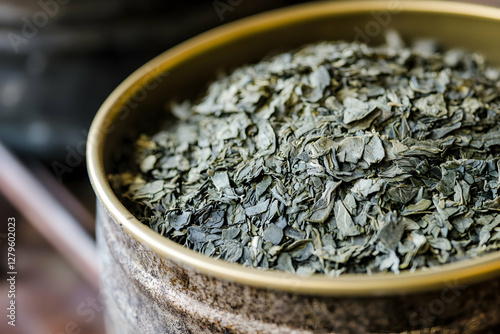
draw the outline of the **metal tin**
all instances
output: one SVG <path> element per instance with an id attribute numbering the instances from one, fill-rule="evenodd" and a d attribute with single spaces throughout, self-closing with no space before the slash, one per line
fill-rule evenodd
<path id="1" fill-rule="evenodd" d="M 496 42 L 500 36 L 500 9 L 448 2 L 396 1 L 323 2 L 296 6 L 263 14 L 212 30 L 171 49 L 149 62 L 129 77 L 110 95 L 97 114 L 90 130 L 87 155 L 89 175 L 98 199 L 97 235 L 103 287 L 106 296 L 109 327 L 119 333 L 344 333 L 402 332 L 421 329 L 444 332 L 469 333 L 500 325 L 500 251 L 476 258 L 412 273 L 363 275 L 347 274 L 335 279 L 317 275 L 305 278 L 285 273 L 247 268 L 206 257 L 181 246 L 159 235 L 133 217 L 114 194 L 105 176 L 114 169 L 112 160 L 126 133 L 144 131 L 160 117 L 165 102 L 173 98 L 182 99 L 196 96 L 213 76 L 216 68 L 227 68 L 258 60 L 270 52 L 288 49 L 319 40 L 356 39 L 370 43 L 380 43 L 383 29 L 390 27 L 399 30 L 404 38 L 435 37 L 447 47 L 457 46 L 480 51 L 494 64 L 500 64 L 500 48 Z"/>

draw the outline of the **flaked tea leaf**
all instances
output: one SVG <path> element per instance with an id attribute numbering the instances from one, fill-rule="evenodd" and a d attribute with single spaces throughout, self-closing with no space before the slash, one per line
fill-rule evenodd
<path id="1" fill-rule="evenodd" d="M 341 184 L 341 181 L 337 182 L 327 181 L 324 192 L 319 200 L 312 205 L 311 210 L 311 214 L 308 221 L 315 223 L 321 223 L 325 222 L 330 215 L 331 210 L 333 209 L 334 203 L 334 198 L 333 193 L 337 187 Z"/>
<path id="2" fill-rule="evenodd" d="M 404 209 L 403 214 L 404 215 L 410 214 L 421 213 L 425 212 L 432 204 L 432 201 L 427 199 L 422 199 L 417 203 L 409 205 Z"/>
<path id="3" fill-rule="evenodd" d="M 375 109 L 375 105 L 371 105 L 358 99 L 354 97 L 349 96 L 344 99 L 343 105 L 345 109 L 344 112 L 344 123 L 347 124 L 363 119 L 365 117 Z"/>
<path id="4" fill-rule="evenodd" d="M 368 164 L 377 163 L 381 161 L 385 156 L 385 151 L 380 138 L 376 135 L 374 135 L 367 144 L 364 149 L 363 158 Z"/>
<path id="5" fill-rule="evenodd" d="M 356 227 L 352 218 L 348 211 L 342 202 L 340 200 L 335 203 L 335 218 L 338 230 L 339 230 L 340 236 L 343 239 L 344 236 L 354 236 L 360 234 Z"/>
<path id="6" fill-rule="evenodd" d="M 411 200 L 416 196 L 419 191 L 419 189 L 411 186 L 396 186 L 387 190 L 386 194 L 392 201 L 404 204 L 408 203 Z"/>
<path id="7" fill-rule="evenodd" d="M 357 181 L 356 181 L 351 189 L 351 192 L 358 195 L 358 198 L 367 198 L 368 196 L 381 190 L 385 183 L 385 179 L 361 179 Z"/>
<path id="8" fill-rule="evenodd" d="M 402 219 L 398 220 L 395 214 L 389 212 L 390 219 L 381 229 L 378 234 L 378 238 L 383 245 L 389 250 L 395 251 L 395 250 L 403 235 L 405 227 L 403 226 Z"/>
<path id="9" fill-rule="evenodd" d="M 188 211 L 183 212 L 179 210 L 175 210 L 167 213 L 165 217 L 165 221 L 176 230 L 180 230 L 185 227 L 189 224 L 192 213 Z"/>
<path id="10" fill-rule="evenodd" d="M 260 214 L 264 212 L 268 209 L 269 205 L 269 199 L 262 201 L 255 205 L 250 207 L 246 208 L 246 212 L 247 216 L 254 216 Z"/>
<path id="11" fill-rule="evenodd" d="M 141 171 L 144 173 L 146 173 L 150 171 L 154 168 L 155 162 L 156 164 L 157 159 L 155 155 L 149 155 L 141 162 L 140 167 Z"/>
<path id="12" fill-rule="evenodd" d="M 268 241 L 274 244 L 274 245 L 278 245 L 281 241 L 283 237 L 283 230 L 274 224 L 270 224 L 266 230 L 264 232 L 263 236 L 264 240 Z"/>
<path id="13" fill-rule="evenodd" d="M 396 32 L 389 32 L 386 45 L 374 48 L 360 43 L 321 42 L 265 59 L 258 63 L 241 67 L 213 82 L 200 100 L 166 103 L 176 120 L 152 136 L 142 135 L 136 140 L 133 155 L 124 149 L 117 173 L 109 176 L 110 184 L 135 216 L 158 233 L 205 255 L 251 267 L 285 271 L 303 276 L 318 273 L 333 276 L 348 273 L 400 272 L 469 258 L 500 249 L 500 98 L 499 71 L 488 66 L 480 54 L 455 49 L 440 53 L 435 41 L 423 41 L 407 48 Z"/>
<path id="14" fill-rule="evenodd" d="M 337 157 L 338 161 L 343 162 L 357 163 L 363 155 L 366 143 L 364 137 L 357 136 L 353 137 L 349 137 L 344 139 L 338 144 L 337 153 Z"/>
<path id="15" fill-rule="evenodd" d="M 230 184 L 229 180 L 228 173 L 224 171 L 225 172 L 216 172 L 212 178 L 212 181 L 217 190 L 221 190 L 230 188 Z"/>

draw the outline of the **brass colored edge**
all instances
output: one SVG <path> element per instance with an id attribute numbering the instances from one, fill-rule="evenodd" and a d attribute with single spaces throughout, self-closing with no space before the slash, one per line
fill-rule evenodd
<path id="1" fill-rule="evenodd" d="M 136 71 L 114 90 L 98 111 L 90 129 L 87 148 L 87 164 L 89 176 L 95 192 L 100 201 L 112 218 L 137 240 L 163 257 L 193 268 L 202 273 L 246 285 L 304 294 L 362 297 L 403 294 L 427 291 L 443 288 L 448 284 L 469 284 L 496 277 L 500 274 L 500 250 L 477 258 L 461 261 L 425 270 L 419 269 L 413 273 L 403 272 L 398 275 L 392 273 L 362 274 L 345 274 L 335 278 L 326 277 L 318 274 L 308 277 L 303 277 L 286 273 L 248 268 L 207 257 L 184 247 L 158 234 L 140 222 L 126 209 L 113 192 L 107 180 L 103 164 L 103 151 L 106 134 L 104 130 L 115 121 L 119 110 L 140 87 L 144 82 L 192 57 L 215 46 L 228 43 L 244 36 L 274 28 L 288 25 L 294 22 L 329 16 L 333 17 L 351 13 L 367 12 L 386 9 L 389 3 L 382 1 L 345 1 L 302 4 L 254 16 L 210 30 L 175 47 L 158 56 Z M 439 1 L 401 1 L 403 12 L 437 13 L 476 17 L 487 19 L 500 20 L 500 9 L 477 5 Z M 155 74 L 151 74 L 151 69 L 155 69 Z"/>

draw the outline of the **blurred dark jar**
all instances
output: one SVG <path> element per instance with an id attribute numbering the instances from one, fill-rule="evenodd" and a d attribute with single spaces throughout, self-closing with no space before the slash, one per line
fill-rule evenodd
<path id="1" fill-rule="evenodd" d="M 375 44 L 380 43 L 382 35 L 363 30 L 374 22 L 373 13 L 386 13 L 390 19 L 387 25 L 400 31 L 404 38 L 435 37 L 447 47 L 460 46 L 483 52 L 493 63 L 500 64 L 499 45 L 490 42 L 500 37 L 500 10 L 477 6 L 443 3 L 401 2 L 397 12 L 388 7 L 388 2 L 371 1 L 367 2 L 327 2 L 301 6 L 265 14 L 211 31 L 182 44 L 157 57 L 133 74 L 116 89 L 100 109 L 90 131 L 87 154 L 89 175 L 98 198 L 97 234 L 103 288 L 106 295 L 109 329 L 119 333 L 346 333 L 408 332 L 473 333 L 489 329 L 493 333 L 500 324 L 500 252 L 423 271 L 366 275 L 348 274 L 335 278 L 321 276 L 301 277 L 279 272 L 256 270 L 206 257 L 183 247 L 159 235 L 135 219 L 113 193 L 105 176 L 120 168 L 114 163 L 127 135 L 153 131 L 167 100 L 191 98 L 197 95 L 214 75 L 214 69 L 231 67 L 257 61 L 271 51 L 288 49 L 319 40 L 357 39 L 361 30 Z M 121 113 L 135 94 L 144 88 L 148 95 L 125 115 Z M 155 89 L 145 89 L 154 80 L 160 83 Z"/>

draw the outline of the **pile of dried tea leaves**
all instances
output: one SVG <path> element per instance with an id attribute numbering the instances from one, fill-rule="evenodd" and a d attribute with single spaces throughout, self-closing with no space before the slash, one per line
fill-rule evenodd
<path id="1" fill-rule="evenodd" d="M 328 42 L 305 46 L 299 50 L 274 56 L 254 65 L 242 67 L 212 83 L 201 101 L 172 104 L 171 111 L 179 120 L 176 124 L 150 137 L 139 137 L 129 169 L 109 176 L 112 186 L 138 219 L 169 239 L 206 255 L 251 267 L 282 270 L 303 275 L 322 273 L 333 276 L 343 273 L 369 273 L 430 267 L 480 255 L 500 248 L 500 96 L 499 71 L 487 66 L 481 54 L 455 50 L 439 53 L 435 43 L 425 40 L 406 48 L 397 35 L 391 34 L 386 46 L 373 47 L 358 43 Z"/>

